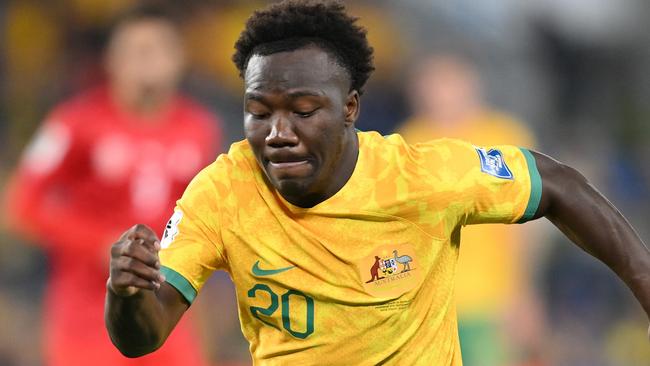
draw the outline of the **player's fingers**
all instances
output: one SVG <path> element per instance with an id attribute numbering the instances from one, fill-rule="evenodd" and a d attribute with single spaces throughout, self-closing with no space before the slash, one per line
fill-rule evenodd
<path id="1" fill-rule="evenodd" d="M 121 292 L 132 286 L 137 288 L 151 290 L 155 290 L 161 287 L 159 283 L 142 278 L 135 274 L 128 272 L 122 272 L 116 276 L 111 276 L 111 286 L 118 291 L 115 292 Z"/>
<path id="2" fill-rule="evenodd" d="M 126 240 L 131 234 L 132 236 L 132 228 L 130 228 L 122 233 L 117 242 Z"/>
<path id="3" fill-rule="evenodd" d="M 129 229 L 130 234 L 129 232 L 128 239 L 136 239 L 140 238 L 150 242 L 152 242 L 158 239 L 154 231 L 146 225 L 142 224 L 137 224 Z"/>
<path id="4" fill-rule="evenodd" d="M 155 238 L 143 239 L 142 241 L 142 245 L 144 245 L 147 249 L 156 253 L 161 249 L 160 242 L 157 238 L 153 237 Z"/>
<path id="5" fill-rule="evenodd" d="M 165 281 L 165 278 L 159 270 L 146 265 L 138 260 L 128 257 L 124 257 L 117 266 L 117 269 L 123 272 L 127 272 L 135 275 L 148 281 L 161 283 Z"/>
<path id="6" fill-rule="evenodd" d="M 157 252 L 153 252 L 145 247 L 142 242 L 140 238 L 127 244 L 120 247 L 120 256 L 124 256 L 132 258 L 138 260 L 151 267 L 158 269 L 160 268 L 160 263 L 159 258 Z"/>
<path id="7" fill-rule="evenodd" d="M 131 239 L 129 243 L 130 246 L 131 242 L 135 245 L 138 245 L 155 254 L 159 251 L 160 246 L 159 244 L 157 249 L 156 246 L 155 242 L 147 241 L 146 239 L 138 238 L 134 239 Z"/>
<path id="8" fill-rule="evenodd" d="M 152 230 L 147 227 L 146 230 L 141 231 L 141 236 L 139 236 L 139 239 L 142 239 L 142 244 L 148 249 L 153 251 L 156 252 L 160 250 L 160 241 L 159 241 L 157 236 L 156 235 Z"/>

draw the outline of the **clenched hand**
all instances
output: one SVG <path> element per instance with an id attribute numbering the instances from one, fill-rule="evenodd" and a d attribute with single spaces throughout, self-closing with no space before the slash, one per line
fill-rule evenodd
<path id="1" fill-rule="evenodd" d="M 148 290 L 156 290 L 160 288 L 161 283 L 165 281 L 165 277 L 161 274 L 158 253 L 160 249 L 160 243 L 154 232 L 147 225 L 137 224 L 124 233 L 117 242 L 111 246 L 110 276 L 106 287 L 120 297 L 128 297 L 134 295 L 143 289 Z"/>

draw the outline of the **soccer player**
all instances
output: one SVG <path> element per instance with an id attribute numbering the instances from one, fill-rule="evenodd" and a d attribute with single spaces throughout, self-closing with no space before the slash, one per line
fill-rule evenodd
<path id="1" fill-rule="evenodd" d="M 102 315 L 108 264 L 105 258 L 116 236 L 135 221 L 162 229 L 177 198 L 195 174 L 215 157 L 220 144 L 220 133 L 214 115 L 176 91 L 183 67 L 183 53 L 178 24 L 166 10 L 152 5 L 142 5 L 129 9 L 116 21 L 106 52 L 108 84 L 82 93 L 54 108 L 28 149 L 7 193 L 8 205 L 7 212 L 16 229 L 31 237 L 45 248 L 49 259 L 50 270 L 44 304 L 44 357 L 46 364 L 54 366 L 95 365 L 172 365 L 202 364 L 197 338 L 191 332 L 188 324 L 181 325 L 166 347 L 137 361 L 126 358 L 115 349 L 106 333 Z"/>
<path id="2" fill-rule="evenodd" d="M 136 358 L 160 347 L 214 270 L 227 270 L 235 283 L 242 328 L 255 363 L 282 365 L 334 364 L 461 365 L 453 291 L 461 228 L 466 225 L 491 222 L 518 223 L 546 216 L 581 247 L 610 266 L 631 289 L 650 315 L 650 252 L 620 213 L 575 170 L 537 152 L 507 145 L 479 148 L 458 140 L 443 139 L 410 146 L 398 135 L 385 136 L 355 130 L 363 87 L 373 68 L 365 32 L 339 3 L 283 1 L 253 14 L 236 44 L 234 60 L 244 80 L 244 128 L 246 137 L 195 177 L 180 200 L 161 240 L 145 224 L 132 227 L 113 245 L 104 317 L 113 342 L 124 354 Z"/>

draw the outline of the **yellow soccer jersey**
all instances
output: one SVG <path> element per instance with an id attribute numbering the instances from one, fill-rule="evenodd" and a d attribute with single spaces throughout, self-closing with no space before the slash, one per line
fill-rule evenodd
<path id="1" fill-rule="evenodd" d="M 398 135 L 382 136 L 373 132 L 359 132 L 359 156 L 354 172 L 344 187 L 328 200 L 308 209 L 297 207 L 284 200 L 267 181 L 246 141 L 234 144 L 227 155 L 222 155 L 194 179 L 181 199 L 162 239 L 161 262 L 168 281 L 191 303 L 212 271 L 220 269 L 228 271 L 235 285 L 243 334 L 249 342 L 255 365 L 461 365 L 454 298 L 454 278 L 462 225 L 492 222 L 513 223 L 526 221 L 535 214 L 541 195 L 541 180 L 529 151 L 511 146 L 479 148 L 458 140 L 444 139 L 410 146 Z"/>

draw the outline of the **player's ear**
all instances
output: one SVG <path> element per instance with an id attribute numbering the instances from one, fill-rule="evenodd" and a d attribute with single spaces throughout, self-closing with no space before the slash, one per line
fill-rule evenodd
<path id="1" fill-rule="evenodd" d="M 346 126 L 350 126 L 354 124 L 359 117 L 360 109 L 360 98 L 359 94 L 357 90 L 353 90 L 349 92 L 349 93 L 346 99 L 346 103 L 344 108 L 345 118 L 345 122 Z"/>

